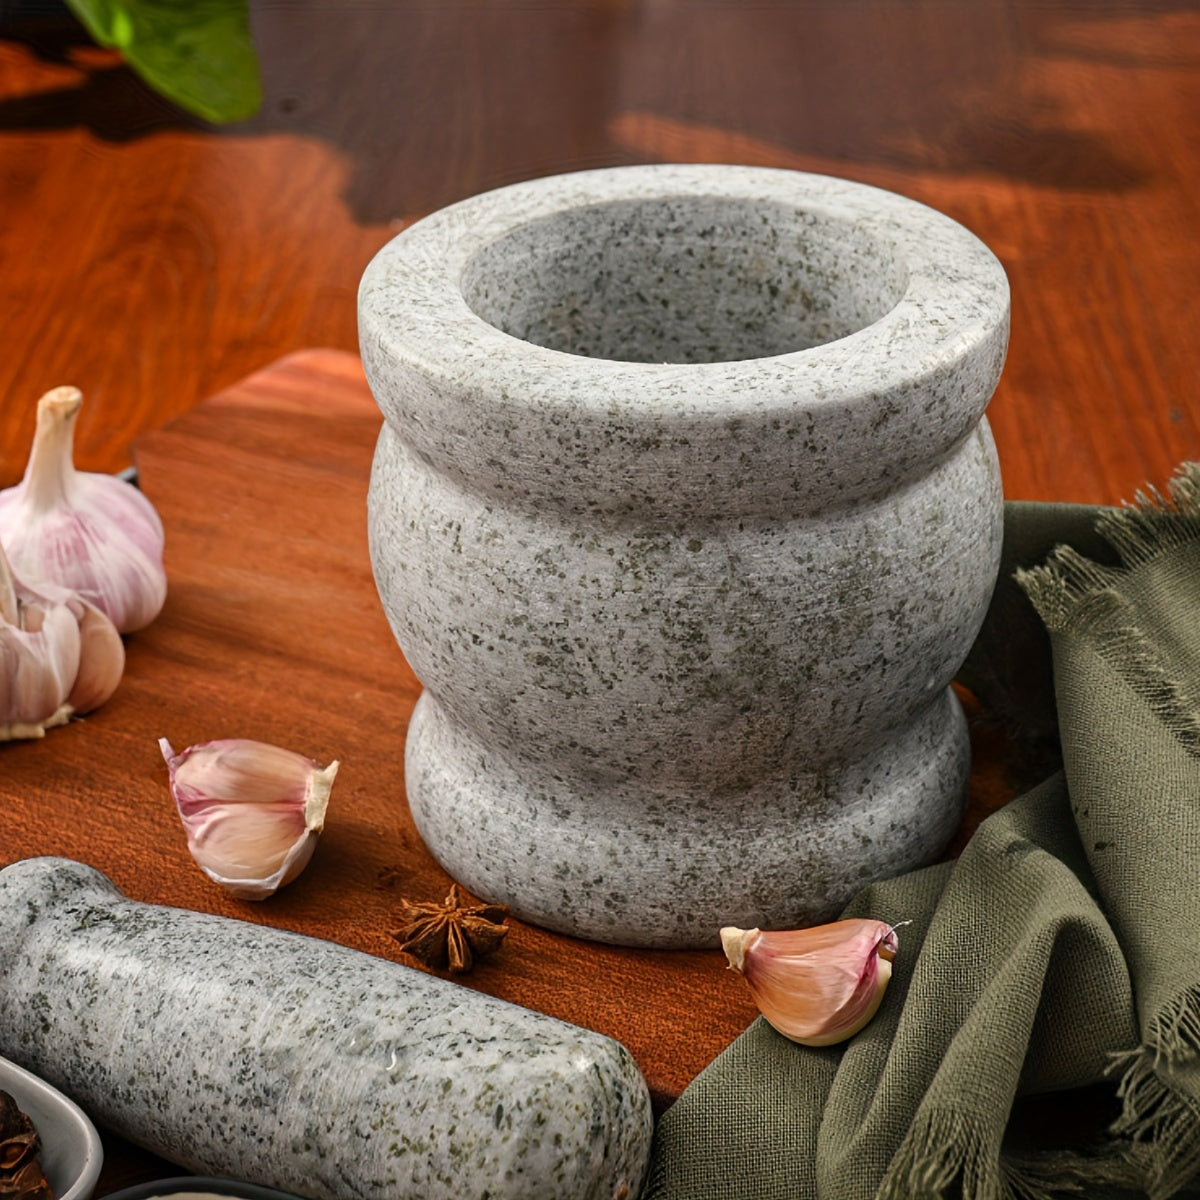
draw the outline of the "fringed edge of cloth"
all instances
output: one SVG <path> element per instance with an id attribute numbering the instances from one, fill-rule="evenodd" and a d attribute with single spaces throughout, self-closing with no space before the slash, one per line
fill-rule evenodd
<path id="1" fill-rule="evenodd" d="M 1134 505 L 1105 512 L 1097 520 L 1096 530 L 1119 552 L 1121 567 L 1100 566 L 1068 546 L 1057 546 L 1044 565 L 1017 572 L 1016 578 L 1051 633 L 1069 631 L 1089 637 L 1099 652 L 1147 704 L 1169 732 L 1194 756 L 1200 756 L 1200 698 L 1165 670 L 1157 648 L 1137 622 L 1134 608 L 1121 592 L 1121 583 L 1129 571 L 1171 550 L 1192 544 L 1200 553 L 1200 463 L 1184 463 L 1168 486 L 1169 500 L 1156 491 L 1138 494 Z"/>
<path id="2" fill-rule="evenodd" d="M 1125 1159 L 1138 1177 L 1148 1200 L 1167 1200 L 1200 1174 L 1200 1105 L 1188 1095 L 1170 1086 L 1163 1076 L 1161 1055 L 1154 1047 L 1144 1047 L 1116 1057 L 1113 1066 L 1122 1073 L 1118 1094 L 1122 1102 L 1122 1112 L 1110 1129 L 1111 1135 L 1125 1140 Z"/>
<path id="3" fill-rule="evenodd" d="M 922 1113 L 897 1151 L 874 1200 L 1004 1200 L 1066 1200 L 1070 1197 L 1093 1196 L 1097 1188 L 1137 1190 L 1146 1174 L 1144 1163 L 1130 1161 L 1127 1142 L 1106 1141 L 1083 1149 L 1014 1153 L 996 1144 L 994 1132 L 955 1109 Z"/>
<path id="4" fill-rule="evenodd" d="M 893 1157 L 874 1200 L 911 1200 L 915 1197 L 931 1200 L 948 1195 L 956 1183 L 961 1183 L 953 1194 L 965 1200 L 1044 1200 L 1040 1196 L 1028 1195 L 1024 1197 L 1013 1189 L 1011 1181 L 1001 1165 L 996 1134 L 983 1123 L 958 1110 L 932 1109 L 920 1113 Z"/>
<path id="5" fill-rule="evenodd" d="M 1127 1193 L 1137 1190 L 1142 1175 L 1128 1161 L 1121 1149 L 1107 1143 L 1085 1150 L 1048 1151 L 1035 1157 L 1006 1158 L 1004 1166 L 1011 1179 L 1014 1193 L 1021 1200 L 1064 1200 L 1068 1197 L 1085 1197 L 1091 1200 L 1102 1187 L 1108 1193 L 1116 1189 Z"/>
<path id="6" fill-rule="evenodd" d="M 1174 997 L 1148 1023 L 1144 1034 L 1145 1042 L 1144 1051 L 1150 1055 L 1154 1069 L 1171 1069 L 1200 1058 L 1200 982 L 1186 988 Z"/>
<path id="7" fill-rule="evenodd" d="M 1096 531 L 1115 549 L 1126 569 L 1135 567 L 1163 552 L 1200 541 L 1200 462 L 1189 462 L 1181 465 L 1167 485 L 1168 496 L 1164 497 L 1157 489 L 1137 493 L 1133 504 L 1102 511 L 1096 522 Z"/>

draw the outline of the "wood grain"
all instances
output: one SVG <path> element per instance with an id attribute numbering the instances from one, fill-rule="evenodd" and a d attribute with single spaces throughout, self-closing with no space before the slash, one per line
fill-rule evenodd
<path id="1" fill-rule="evenodd" d="M 69 25 L 10 18 L 0 25 L 0 342 L 0 486 L 21 474 L 38 394 L 59 382 L 76 382 L 88 397 L 79 432 L 80 462 L 93 470 L 127 466 L 132 439 L 282 355 L 312 345 L 354 350 L 356 282 L 372 253 L 406 223 L 454 199 L 524 177 L 595 166 L 667 159 L 753 162 L 830 172 L 895 189 L 943 209 L 979 234 L 1001 257 L 1013 282 L 1014 316 L 1010 361 L 991 410 L 1010 497 L 1119 501 L 1197 451 L 1200 338 L 1200 12 L 1185 0 L 976 0 L 964 5 L 935 0 L 639 0 L 444 0 L 332 5 L 313 0 L 254 5 L 267 97 L 259 117 L 219 131 L 180 115 Z"/>
<path id="2" fill-rule="evenodd" d="M 140 483 L 162 517 L 167 537 L 168 598 L 154 624 L 127 638 L 127 669 L 117 694 L 99 710 L 38 740 L 0 744 L 0 795 L 5 803 L 0 865 L 36 855 L 58 855 L 91 863 L 131 897 L 295 930 L 414 966 L 391 938 L 400 899 L 441 900 L 453 882 L 424 848 L 406 805 L 402 755 L 408 719 L 420 688 L 387 627 L 369 565 L 365 517 L 368 474 L 381 419 L 355 355 L 316 349 L 284 358 L 136 442 Z M 721 952 L 631 950 L 562 937 L 512 919 L 502 950 L 461 980 L 465 985 L 613 1036 L 629 1047 L 647 1080 L 659 1112 L 758 1014 L 746 989 L 727 969 Z M 218 737 L 256 738 L 341 764 L 322 840 L 310 865 L 297 881 L 262 904 L 235 900 L 208 882 L 189 857 L 157 741 L 165 735 L 177 749 Z M 976 722 L 971 802 L 955 850 L 982 816 L 1014 795 L 1004 764 L 1009 747 L 999 730 Z M 169 1174 L 171 1167 L 109 1136 L 105 1188 Z"/>
<path id="3" fill-rule="evenodd" d="M 168 600 L 152 626 L 127 639 L 127 668 L 121 687 L 105 707 L 39 740 L 0 745 L 0 790 L 6 801 L 0 864 L 46 853 L 80 859 L 102 870 L 131 897 L 293 929 L 394 960 L 407 961 L 391 937 L 400 898 L 441 900 L 453 882 L 424 849 L 406 806 L 403 779 L 404 732 L 419 689 L 384 619 L 370 572 L 365 529 L 366 486 L 380 419 L 355 356 L 335 350 L 292 355 L 138 441 L 136 459 L 143 487 L 162 517 L 167 534 Z M 563 938 L 514 921 L 501 951 L 463 980 L 469 986 L 617 1037 L 636 1056 L 660 1110 L 752 1019 L 757 1010 L 718 952 L 640 952 Z M 325 830 L 312 863 L 297 882 L 261 905 L 232 899 L 205 879 L 189 857 L 156 740 L 164 735 L 178 749 L 216 737 L 251 737 L 341 763 Z M 109 1167 L 125 1169 L 123 1148 Z"/>

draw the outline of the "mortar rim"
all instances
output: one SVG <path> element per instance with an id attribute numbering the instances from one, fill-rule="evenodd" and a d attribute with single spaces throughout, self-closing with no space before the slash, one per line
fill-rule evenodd
<path id="1" fill-rule="evenodd" d="M 369 371 L 382 363 L 423 376 L 444 396 L 475 393 L 483 376 L 489 393 L 536 409 L 579 408 L 658 418 L 665 410 L 727 417 L 731 396 L 745 409 L 767 411 L 800 403 L 817 410 L 870 401 L 880 389 L 864 383 L 863 360 L 889 358 L 885 384 L 890 392 L 919 388 L 926 379 L 971 368 L 1000 338 L 1007 339 L 1009 291 L 1005 270 L 990 249 L 960 222 L 918 201 L 858 181 L 786 169 L 723 164 L 653 164 L 604 168 L 536 178 L 472 196 L 422 218 L 385 244 L 367 265 L 358 292 L 360 334 Z M 587 357 L 516 338 L 478 315 L 463 296 L 462 276 L 479 252 L 528 223 L 583 205 L 689 195 L 777 202 L 843 220 L 872 222 L 871 236 L 903 253 L 908 282 L 898 302 L 877 320 L 845 336 L 815 346 L 769 357 L 698 363 L 649 363 Z M 962 397 L 971 417 L 982 414 L 993 389 Z"/>

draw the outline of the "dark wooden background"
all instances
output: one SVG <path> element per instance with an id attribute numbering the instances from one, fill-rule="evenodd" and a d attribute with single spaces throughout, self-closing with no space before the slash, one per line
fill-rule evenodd
<path id="1" fill-rule="evenodd" d="M 179 113 L 45 3 L 0 4 L 0 487 L 21 477 L 40 393 L 65 382 L 84 389 L 77 459 L 88 470 L 119 470 L 137 459 L 169 525 L 172 592 L 160 622 L 131 639 L 128 677 L 109 706 L 45 740 L 0 749 L 0 865 L 27 854 L 85 852 L 148 897 L 232 912 L 187 864 L 151 747 L 168 707 L 181 744 L 212 735 L 201 721 L 219 706 L 246 718 L 238 732 L 292 745 L 300 703 L 292 641 L 317 639 L 290 609 L 288 541 L 271 537 L 269 482 L 290 481 L 289 511 L 353 533 L 319 542 L 333 581 L 357 588 L 351 646 L 311 688 L 358 703 L 394 685 L 393 647 L 372 594 L 359 515 L 375 421 L 353 358 L 304 355 L 245 384 L 245 377 L 302 348 L 356 349 L 356 285 L 370 255 L 411 220 L 466 195 L 540 174 L 623 163 L 721 160 L 827 172 L 894 189 L 942 209 L 981 236 L 1005 263 L 1013 288 L 1010 360 L 990 411 L 1009 497 L 1119 502 L 1200 451 L 1200 4 L 1103 0 L 378 0 L 256 0 L 252 20 L 264 68 L 265 106 L 255 119 L 219 130 Z M 523 929 L 472 984 L 624 1037 L 631 995 L 638 999 L 634 1049 L 674 1068 L 657 1083 L 661 1103 L 752 1016 L 748 999 L 712 984 L 721 964 L 695 954 L 687 987 L 679 964 L 603 952 L 620 1004 L 585 987 L 600 952 Z M 444 883 L 409 830 L 394 848 L 375 834 L 404 821 L 370 808 L 396 766 L 375 756 L 382 735 L 397 743 L 417 682 L 407 676 L 385 730 L 339 710 L 334 725 L 303 715 L 347 761 L 343 794 L 364 804 L 359 820 L 330 830 L 310 877 L 262 917 L 391 955 L 382 925 L 393 899 L 373 886 L 378 864 L 401 852 L 430 888 Z M 102 1191 L 171 1169 L 110 1137 Z M 299 414 L 315 393 L 327 397 L 325 443 L 314 445 Z M 131 859 L 125 821 L 133 808 L 162 848 Z M 211 505 L 226 471 L 240 471 L 239 504 Z M 706 1028 L 688 1028 L 695 987 L 705 989 Z M 241 644 L 227 637 L 229 596 L 240 599 Z M 319 889 L 331 878 L 358 882 L 325 905 Z M 259 569 L 251 579 L 237 557 L 250 545 Z M 208 562 L 228 527 L 240 541 Z M 318 485 L 337 501 L 314 502 Z"/>
<path id="2" fill-rule="evenodd" d="M 1010 361 L 991 412 L 1011 497 L 1115 501 L 1164 476 L 1198 446 L 1200 338 L 1200 7 L 1186 0 L 720 0 L 255 0 L 252 22 L 262 58 L 266 98 L 260 116 L 220 130 L 183 116 L 147 89 L 115 58 L 49 17 L 2 18 L 0 52 L 0 485 L 22 471 L 37 395 L 63 381 L 78 384 L 88 397 L 79 435 L 82 466 L 113 470 L 129 464 L 131 439 L 287 352 L 307 346 L 355 348 L 355 286 L 370 254 L 409 221 L 471 193 L 540 174 L 614 164 L 669 160 L 746 162 L 829 172 L 894 189 L 934 205 L 966 224 L 994 249 L 1012 277 L 1014 316 Z"/>

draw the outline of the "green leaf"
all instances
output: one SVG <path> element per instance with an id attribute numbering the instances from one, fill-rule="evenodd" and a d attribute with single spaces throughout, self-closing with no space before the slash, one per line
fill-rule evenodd
<path id="1" fill-rule="evenodd" d="M 248 0 L 66 0 L 71 9 L 100 45 L 119 49 L 129 64 L 149 85 L 185 109 L 212 122 L 235 121 L 251 116 L 260 106 L 262 97 L 258 58 L 250 32 Z"/>

